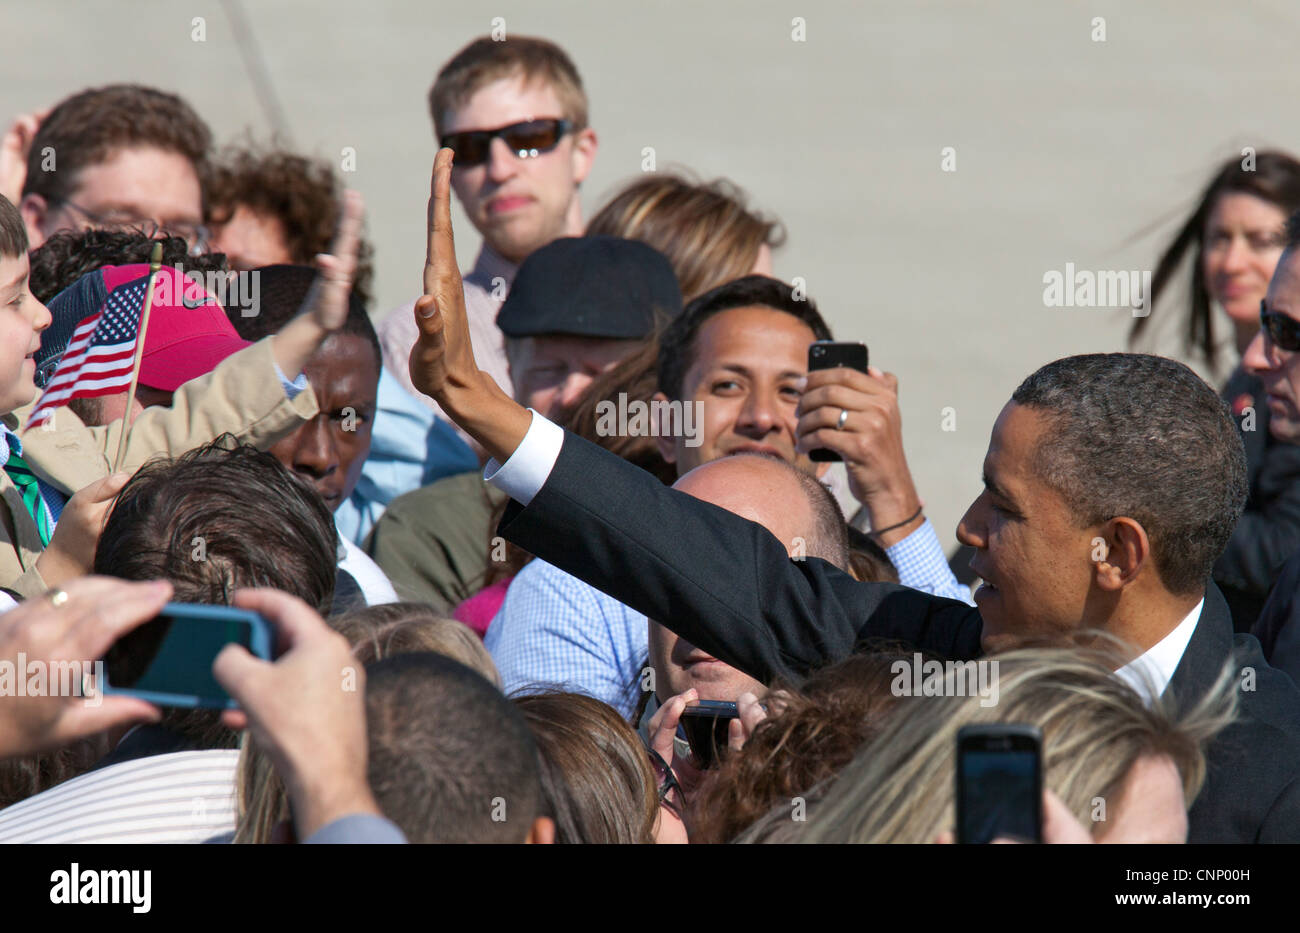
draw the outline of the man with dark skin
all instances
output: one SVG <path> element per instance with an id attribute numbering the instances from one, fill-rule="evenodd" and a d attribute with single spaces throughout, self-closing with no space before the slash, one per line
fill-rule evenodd
<path id="1" fill-rule="evenodd" d="M 420 338 L 410 355 L 411 378 L 493 456 L 484 475 L 515 498 L 500 527 L 512 541 L 674 629 L 704 650 L 759 678 L 806 673 L 812 666 L 850 653 L 865 637 L 897 638 L 960 660 L 1000 649 L 1012 636 L 1072 636 L 1084 630 L 1103 630 L 1127 645 L 1115 673 L 1153 703 L 1168 690 L 1178 703 L 1195 702 L 1226 668 L 1242 680 L 1238 719 L 1209 744 L 1206 786 L 1189 811 L 1190 842 L 1295 841 L 1300 838 L 1300 694 L 1289 678 L 1266 663 L 1255 638 L 1234 636 L 1226 604 L 1209 577 L 1213 560 L 1225 545 L 1245 500 L 1244 455 L 1231 418 L 1213 390 L 1177 362 L 1139 354 L 1096 354 L 1057 360 L 1026 378 L 997 419 L 984 464 L 985 488 L 959 524 L 959 539 L 977 549 L 973 567 L 988 583 L 976 597 L 978 610 L 891 584 L 858 582 L 821 561 L 792 562 L 780 542 L 752 522 L 677 495 L 516 404 L 474 364 L 454 257 L 448 193 L 452 153 L 441 150 L 435 162 L 424 295 L 414 306 Z M 803 434 L 800 447 L 819 446 L 834 424 Z"/>

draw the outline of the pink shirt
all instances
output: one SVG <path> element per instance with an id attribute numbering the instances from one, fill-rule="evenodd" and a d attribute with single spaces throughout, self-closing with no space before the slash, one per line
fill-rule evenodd
<path id="1" fill-rule="evenodd" d="M 513 577 L 497 582 L 460 603 L 453 612 L 453 617 L 471 628 L 482 638 L 503 604 L 509 585 Z"/>

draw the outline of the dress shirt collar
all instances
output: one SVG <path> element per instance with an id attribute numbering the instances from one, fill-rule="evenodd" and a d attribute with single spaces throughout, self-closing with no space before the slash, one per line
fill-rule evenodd
<path id="1" fill-rule="evenodd" d="M 1203 610 L 1205 601 L 1204 596 L 1182 621 L 1162 639 L 1137 658 L 1120 668 L 1116 673 L 1149 702 L 1153 700 L 1165 691 L 1189 644 Z M 1150 694 L 1151 689 L 1155 689 L 1155 695 Z"/>
<path id="2" fill-rule="evenodd" d="M 483 288 L 490 289 L 494 278 L 500 277 L 504 278 L 507 286 L 511 285 L 518 269 L 517 265 L 510 262 L 501 256 L 488 245 L 485 241 L 482 245 L 472 270 L 466 277 L 466 281 L 471 281 Z"/>

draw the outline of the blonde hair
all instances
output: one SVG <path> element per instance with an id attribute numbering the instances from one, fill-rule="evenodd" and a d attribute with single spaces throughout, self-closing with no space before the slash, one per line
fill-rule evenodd
<path id="1" fill-rule="evenodd" d="M 998 702 L 988 707 L 984 696 L 956 696 L 955 682 L 948 682 L 942 696 L 914 697 L 896 707 L 879 736 L 861 749 L 837 777 L 810 796 L 806 823 L 790 822 L 788 806 L 768 814 L 741 837 L 741 841 L 788 842 L 927 843 L 955 824 L 955 753 L 957 732 L 965 725 L 1004 722 L 1037 725 L 1043 732 L 1043 781 L 1086 826 L 1095 798 L 1116 801 L 1135 762 L 1146 756 L 1168 756 L 1182 777 L 1185 803 L 1189 808 L 1205 777 L 1204 747 L 1236 715 L 1235 668 L 1228 664 L 1213 687 L 1189 710 L 1179 713 L 1169 692 L 1149 706 L 1130 685 L 1113 674 L 1118 666 L 1114 650 L 1045 648 L 1026 648 L 984 658 L 975 663 L 996 663 Z"/>
<path id="2" fill-rule="evenodd" d="M 330 625 L 346 637 L 352 645 L 354 656 L 363 666 L 399 654 L 431 652 L 449 657 L 475 670 L 500 689 L 502 681 L 489 653 L 474 632 L 458 621 L 438 616 L 431 607 L 415 603 L 394 603 L 367 607 L 330 619 Z M 252 743 L 250 735 L 246 733 L 242 741 L 236 780 L 237 826 L 233 842 L 263 844 L 271 842 L 276 826 L 290 817 L 287 793 L 269 758 Z"/>
<path id="3" fill-rule="evenodd" d="M 607 235 L 644 242 L 666 255 L 677 277 L 684 301 L 688 301 L 722 284 L 753 273 L 762 245 L 775 248 L 785 241 L 785 230 L 779 222 L 747 209 L 745 192 L 725 178 L 703 183 L 672 173 L 656 173 L 627 184 L 593 217 L 586 230 L 586 235 Z"/>
<path id="4" fill-rule="evenodd" d="M 428 101 L 436 135 L 442 137 L 444 121 L 448 114 L 466 105 L 477 91 L 499 80 L 519 76 L 526 86 L 547 85 L 553 90 L 567 120 L 579 131 L 588 126 L 588 101 L 579 73 L 567 53 L 552 41 L 536 37 L 512 36 L 502 42 L 486 36 L 473 40 L 443 66 L 429 92 Z"/>

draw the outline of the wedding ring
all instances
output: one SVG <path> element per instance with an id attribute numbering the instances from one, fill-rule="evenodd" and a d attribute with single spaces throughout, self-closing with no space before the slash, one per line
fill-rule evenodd
<path id="1" fill-rule="evenodd" d="M 850 412 L 846 409 L 842 409 L 835 427 L 836 430 L 842 430 Z"/>

